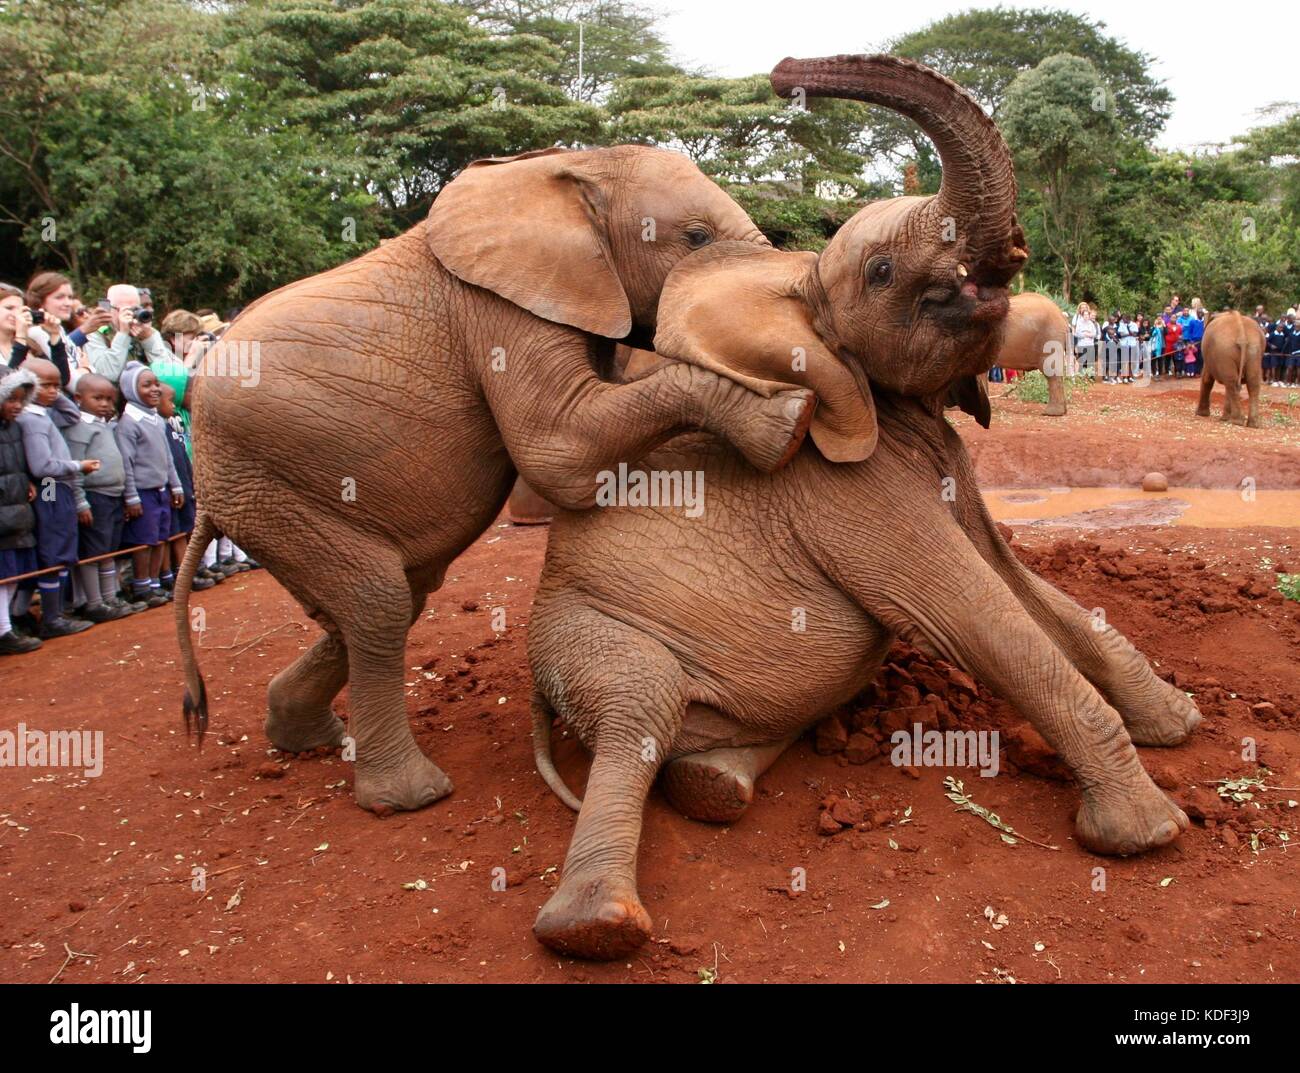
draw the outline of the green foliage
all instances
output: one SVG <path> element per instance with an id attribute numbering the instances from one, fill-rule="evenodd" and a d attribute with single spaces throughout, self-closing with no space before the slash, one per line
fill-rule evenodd
<path id="1" fill-rule="evenodd" d="M 1113 92 L 1114 111 L 1121 130 L 1133 138 L 1150 139 L 1160 132 L 1170 112 L 1172 95 L 1149 74 L 1150 56 L 1130 49 L 1104 32 L 1107 25 L 1063 10 L 1001 8 L 973 9 L 946 17 L 892 41 L 886 50 L 916 59 L 938 69 L 971 91 L 985 106 L 999 118 L 1010 87 L 1017 77 L 1057 54 L 1070 54 L 1088 60 Z"/>
<path id="2" fill-rule="evenodd" d="M 1278 574 L 1276 587 L 1285 599 L 1300 602 L 1300 574 Z"/>
<path id="3" fill-rule="evenodd" d="M 1037 221 L 1046 247 L 1061 263 L 1063 296 L 1070 301 L 1073 275 L 1086 249 L 1088 224 L 1101 195 L 1106 164 L 1115 156 L 1119 135 L 1111 94 L 1093 64 L 1081 57 L 1062 54 L 1048 57 L 1033 70 L 1018 75 L 1008 88 L 1002 114 L 1002 126 L 1016 156 L 1018 171 L 1026 187 L 1032 190 L 1039 214 L 1026 217 Z"/>
<path id="4" fill-rule="evenodd" d="M 1242 202 L 1206 202 L 1193 217 L 1185 219 L 1164 238 L 1154 267 L 1157 290 L 1200 296 L 1209 308 L 1249 308 L 1258 301 L 1275 310 L 1294 300 L 1294 282 L 1300 258 L 1300 227 L 1274 205 Z"/>
<path id="5" fill-rule="evenodd" d="M 1012 391 L 1017 399 L 1022 402 L 1045 404 L 1049 401 L 1048 380 L 1044 374 L 1037 370 L 1031 370 L 1020 375 L 1012 384 Z M 1067 376 L 1062 379 L 1067 403 L 1073 396 L 1076 390 L 1085 393 L 1092 387 L 1092 379 L 1086 376 Z"/>

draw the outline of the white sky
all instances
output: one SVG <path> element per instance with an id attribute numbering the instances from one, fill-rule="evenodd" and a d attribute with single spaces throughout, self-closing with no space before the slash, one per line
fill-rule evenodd
<path id="1" fill-rule="evenodd" d="M 1184 0 L 1092 0 L 1060 4 L 1049 0 L 1008 0 L 1007 7 L 1066 9 L 1105 23 L 1107 33 L 1154 58 L 1150 73 L 1167 85 L 1174 97 L 1172 115 L 1158 144 L 1173 149 L 1225 141 L 1256 124 L 1255 110 L 1275 102 L 1300 100 L 1300 26 L 1294 3 L 1236 0 L 1214 4 Z M 643 0 L 665 16 L 660 25 L 678 62 L 705 67 L 719 76 L 732 77 L 768 71 L 786 55 L 811 57 L 847 52 L 875 52 L 886 39 L 919 28 L 950 13 L 997 4 L 956 0 L 902 0 L 896 3 L 865 0 Z"/>

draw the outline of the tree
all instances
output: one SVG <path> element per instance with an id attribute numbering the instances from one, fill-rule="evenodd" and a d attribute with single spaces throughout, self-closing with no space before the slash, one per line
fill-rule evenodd
<path id="1" fill-rule="evenodd" d="M 1119 149 L 1119 130 L 1108 90 L 1094 66 L 1083 57 L 1060 55 L 1049 57 L 1031 71 L 1018 75 L 1008 90 L 1002 114 L 1002 126 L 1016 158 L 1018 173 L 1031 198 L 1046 246 L 1060 263 L 1063 296 L 1070 302 L 1073 277 L 1086 248 L 1089 223 L 1102 188 L 1102 178 Z"/>
<path id="2" fill-rule="evenodd" d="M 1114 112 L 1120 130 L 1135 138 L 1148 141 L 1160 132 L 1171 111 L 1172 94 L 1148 73 L 1152 58 L 1129 48 L 1105 32 L 1107 24 L 1062 10 L 1001 8 L 975 9 L 951 15 L 891 41 L 885 50 L 922 61 L 963 85 L 995 116 L 1000 116 L 1009 88 L 1018 76 L 1033 69 L 1049 56 L 1065 53 L 1089 60 L 1113 93 Z"/>
<path id="3" fill-rule="evenodd" d="M 775 95 L 765 74 L 727 80 L 681 74 L 620 80 L 608 102 L 614 141 L 648 142 L 683 151 L 742 204 L 762 230 L 779 246 L 818 249 L 856 208 L 855 199 L 886 194 L 886 190 L 863 179 L 865 160 L 857 147 L 862 107 L 848 101 L 814 100 L 808 109 L 795 108 Z"/>
<path id="4" fill-rule="evenodd" d="M 458 0 L 476 22 L 498 33 L 531 34 L 545 39 L 558 49 L 559 61 L 554 71 L 543 76 L 549 82 L 561 86 L 573 99 L 591 102 L 604 102 L 619 79 L 682 73 L 669 58 L 668 46 L 655 28 L 655 12 L 624 0 Z M 582 26 L 582 78 L 578 77 L 579 59 L 579 22 Z"/>
<path id="5" fill-rule="evenodd" d="M 1248 311 L 1261 302 L 1271 309 L 1283 309 L 1295 300 L 1295 278 L 1300 265 L 1300 226 L 1276 206 L 1241 202 L 1209 202 L 1166 237 L 1157 259 L 1155 277 L 1161 291 L 1200 296 L 1211 310 L 1227 306 Z"/>
<path id="6" fill-rule="evenodd" d="M 270 128 L 246 132 L 226 114 L 202 77 L 217 63 L 211 36 L 217 17 L 177 0 L 103 0 L 91 3 L 27 0 L 0 13 L 0 95 L 6 115 L 0 131 L 0 221 L 18 236 L 7 267 L 20 280 L 39 266 L 67 270 L 86 293 L 123 280 L 153 286 L 162 302 L 236 303 L 297 275 L 324 268 L 356 253 L 339 238 L 344 214 L 361 219 L 361 239 L 366 239 L 365 214 L 371 199 L 361 189 L 334 199 L 302 165 L 302 146 L 292 133 Z M 70 47 L 70 42 L 93 42 L 95 47 Z"/>
<path id="7" fill-rule="evenodd" d="M 542 38 L 525 34 L 498 35 L 473 24 L 463 8 L 422 0 L 253 0 L 231 12 L 223 37 L 223 62 L 230 68 L 222 83 L 233 112 L 247 126 L 281 125 L 310 136 L 320 148 L 312 166 L 329 175 L 336 191 L 364 189 L 376 197 L 396 232 L 423 218 L 438 190 L 472 160 L 558 144 L 581 144 L 599 140 L 603 115 L 598 108 L 569 99 L 557 84 L 564 60 L 558 49 Z"/>

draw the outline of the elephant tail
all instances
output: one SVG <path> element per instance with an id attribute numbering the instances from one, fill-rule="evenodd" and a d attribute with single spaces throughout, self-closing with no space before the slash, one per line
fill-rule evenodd
<path id="1" fill-rule="evenodd" d="M 536 768 L 550 789 L 559 797 L 562 802 L 574 811 L 580 811 L 582 801 L 571 792 L 556 769 L 551 754 L 551 730 L 554 713 L 547 701 L 535 689 L 532 700 L 532 733 L 535 763 Z"/>
<path id="2" fill-rule="evenodd" d="M 208 724 L 208 706 L 205 683 L 199 670 L 193 644 L 194 630 L 190 621 L 189 606 L 193 578 L 206 548 L 216 534 L 216 526 L 210 515 L 200 512 L 190 537 L 185 557 L 176 575 L 174 586 L 174 604 L 177 635 L 186 682 L 186 689 L 183 702 L 183 713 L 187 735 L 197 730 L 197 743 L 201 749 Z"/>

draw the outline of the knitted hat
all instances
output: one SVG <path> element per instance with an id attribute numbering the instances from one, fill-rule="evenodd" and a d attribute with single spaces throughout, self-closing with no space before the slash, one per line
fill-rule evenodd
<path id="1" fill-rule="evenodd" d="M 30 391 L 34 390 L 38 383 L 36 376 L 29 370 L 20 368 L 12 371 L 0 378 L 0 402 L 8 401 L 16 391 L 25 388 Z"/>
<path id="2" fill-rule="evenodd" d="M 149 368 L 136 360 L 127 363 L 119 381 L 119 387 L 127 401 L 143 408 L 152 410 L 153 408 L 142 402 L 137 390 L 137 385 L 141 375 Z"/>

